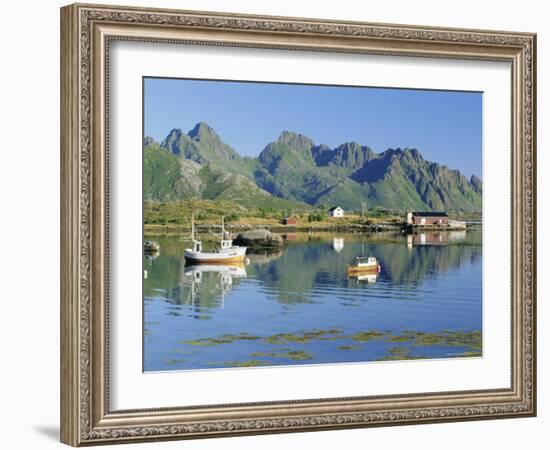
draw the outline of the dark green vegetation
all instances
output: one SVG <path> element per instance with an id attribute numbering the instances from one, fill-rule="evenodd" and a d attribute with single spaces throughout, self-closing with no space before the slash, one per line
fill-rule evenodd
<path id="1" fill-rule="evenodd" d="M 309 360 L 313 359 L 313 355 L 309 352 L 301 350 L 296 350 L 284 349 L 280 352 L 255 352 L 250 355 L 256 357 L 263 357 L 282 358 L 289 359 L 294 361 Z"/>
<path id="2" fill-rule="evenodd" d="M 458 330 L 454 331 L 448 330 L 444 330 L 437 333 L 405 331 L 402 335 L 395 335 L 387 337 L 384 341 L 395 343 L 410 343 L 410 345 L 393 347 L 388 350 L 388 354 L 380 359 L 384 361 L 414 359 L 422 359 L 427 357 L 413 354 L 414 347 L 429 347 L 433 346 L 450 347 L 460 347 L 467 350 L 456 352 L 449 355 L 451 357 L 476 357 L 481 356 L 482 344 L 482 334 L 480 330 L 476 330 L 469 332 Z"/>
<path id="3" fill-rule="evenodd" d="M 350 351 L 359 350 L 362 348 L 358 345 L 341 345 L 343 346 L 338 346 L 337 349 L 343 351 Z"/>
<path id="4" fill-rule="evenodd" d="M 368 342 L 374 339 L 382 338 L 380 337 L 385 336 L 383 332 L 375 330 L 371 330 L 367 331 L 359 332 L 351 336 L 351 340 L 352 339 L 358 342 Z"/>
<path id="5" fill-rule="evenodd" d="M 251 360 L 247 361 L 231 361 L 211 362 L 208 364 L 214 366 L 237 367 L 253 367 L 266 365 L 267 361 L 254 360 Z M 273 364 L 269 362 L 269 365 Z"/>
<path id="6" fill-rule="evenodd" d="M 236 335 L 226 334 L 222 335 L 217 338 L 207 338 L 194 340 L 190 340 L 182 341 L 181 343 L 190 345 L 199 346 L 210 346 L 222 344 L 232 343 L 237 341 L 250 340 L 258 340 L 262 338 L 256 336 L 252 336 L 246 333 L 241 333 Z"/>
<path id="7" fill-rule="evenodd" d="M 295 333 L 284 333 L 267 336 L 253 336 L 243 333 L 235 335 L 224 335 L 214 338 L 200 339 L 193 341 L 184 341 L 180 343 L 196 346 L 216 346 L 244 340 L 254 340 L 269 344 L 280 345 L 297 344 L 298 348 L 280 348 L 276 351 L 256 351 L 249 354 L 253 359 L 242 362 L 217 362 L 213 365 L 240 367 L 247 367 L 265 365 L 277 365 L 277 360 L 305 361 L 314 359 L 314 355 L 310 352 L 299 348 L 301 344 L 326 340 L 344 342 L 355 342 L 355 344 L 342 344 L 335 347 L 341 351 L 360 351 L 363 345 L 367 345 L 373 340 L 390 344 L 402 344 L 388 347 L 387 352 L 380 360 L 385 361 L 420 359 L 430 358 L 421 351 L 432 346 L 457 348 L 458 352 L 452 352 L 447 356 L 454 357 L 472 357 L 481 356 L 482 340 L 482 334 L 480 330 L 469 331 L 457 330 L 443 330 L 439 332 L 432 332 L 404 331 L 399 334 L 394 334 L 388 331 L 368 330 L 347 335 L 340 329 L 335 329 L 303 331 Z M 259 358 L 270 358 L 269 362 Z"/>
<path id="8" fill-rule="evenodd" d="M 407 343 L 417 347 L 430 346 L 446 346 L 469 347 L 471 352 L 480 352 L 482 341 L 481 331 L 477 330 L 469 332 L 458 330 L 444 330 L 440 332 L 432 332 L 404 331 L 399 334 L 393 334 L 389 331 L 375 330 L 367 330 L 347 335 L 340 329 L 302 331 L 293 333 L 283 333 L 262 337 L 245 333 L 235 334 L 226 334 L 213 338 L 180 341 L 181 344 L 196 346 L 214 346 L 224 344 L 229 344 L 239 341 L 254 341 L 263 340 L 263 342 L 276 345 L 293 343 L 304 344 L 314 341 L 333 340 L 351 340 L 357 343 L 367 343 L 373 340 L 382 340 L 389 343 Z M 338 348 L 349 350 L 358 347 L 355 345 L 344 345 Z M 262 354 L 258 353 L 251 356 L 273 356 L 273 354 Z"/>
<path id="9" fill-rule="evenodd" d="M 328 330 L 316 330 L 298 333 L 282 333 L 270 336 L 264 339 L 265 341 L 272 344 L 295 343 L 307 343 L 313 340 L 332 340 L 339 339 L 342 331 L 338 329 L 330 329 Z"/>
<path id="10" fill-rule="evenodd" d="M 371 208 L 379 206 L 390 209 L 444 210 L 454 212 L 477 212 L 481 210 L 482 181 L 474 175 L 469 181 L 456 170 L 425 160 L 417 149 L 391 149 L 378 153 L 366 146 L 353 142 L 345 143 L 333 149 L 323 144 L 317 145 L 305 136 L 284 130 L 276 141 L 268 144 L 256 158 L 244 157 L 220 139 L 214 130 L 204 123 L 198 123 L 188 134 L 179 129 L 173 129 L 160 145 L 150 138 L 144 140 L 144 197 L 146 201 L 167 201 L 193 198 L 212 200 L 234 201 L 245 207 L 263 207 L 281 210 L 323 208 L 337 204 L 348 210 L 359 210 L 363 201 Z"/>
<path id="11" fill-rule="evenodd" d="M 395 361 L 404 360 L 421 359 L 425 359 L 420 356 L 414 356 L 410 354 L 410 349 L 406 347 L 393 347 L 388 350 L 388 354 L 379 359 L 382 361 Z M 480 356 L 479 354 L 475 356 Z"/>

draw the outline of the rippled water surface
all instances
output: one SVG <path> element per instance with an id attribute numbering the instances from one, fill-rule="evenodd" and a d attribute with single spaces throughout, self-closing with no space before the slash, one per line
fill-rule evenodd
<path id="1" fill-rule="evenodd" d="M 146 258 L 143 264 L 148 276 L 144 279 L 144 371 L 355 362 L 481 356 L 482 300 L 482 249 L 480 231 L 406 235 L 290 234 L 281 253 L 248 254 L 249 263 L 244 266 L 187 266 L 183 258 L 183 249 L 188 245 L 177 237 L 155 239 L 161 244 L 160 254 L 154 259 Z M 362 254 L 376 256 L 383 269 L 377 276 L 348 279 L 346 267 Z"/>

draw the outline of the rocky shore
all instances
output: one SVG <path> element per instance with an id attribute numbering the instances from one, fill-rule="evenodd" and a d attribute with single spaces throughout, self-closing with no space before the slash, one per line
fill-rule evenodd
<path id="1" fill-rule="evenodd" d="M 239 233 L 234 240 L 234 244 L 240 246 L 244 246 L 252 248 L 278 248 L 283 246 L 283 238 L 278 234 L 272 232 L 264 228 L 260 228 Z"/>
<path id="2" fill-rule="evenodd" d="M 244 243 L 250 238 L 252 243 L 256 240 L 262 244 L 257 247 L 275 248 L 279 246 L 278 242 L 277 233 L 283 234 L 297 232 L 314 232 L 385 233 L 389 232 L 400 233 L 413 233 L 427 231 L 450 231 L 467 229 L 473 226 L 480 226 L 480 224 L 468 224 L 464 227 L 444 226 L 421 226 L 413 227 L 403 222 L 382 222 L 370 224 L 356 223 L 318 223 L 314 222 L 295 226 L 267 224 L 226 224 L 225 228 L 234 235 L 241 235 Z M 145 234 L 150 236 L 170 234 L 184 234 L 189 233 L 189 228 L 171 223 L 170 225 L 145 225 Z M 216 232 L 221 227 L 216 224 L 201 224 L 195 226 L 198 233 Z M 248 245 L 243 243 L 239 245 L 255 246 L 254 244 Z"/>

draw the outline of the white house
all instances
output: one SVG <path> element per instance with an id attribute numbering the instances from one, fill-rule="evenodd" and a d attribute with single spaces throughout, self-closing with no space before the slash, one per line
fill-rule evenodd
<path id="1" fill-rule="evenodd" d="M 337 206 L 333 207 L 328 210 L 328 215 L 331 217 L 343 217 L 344 215 L 344 211 L 341 207 Z"/>

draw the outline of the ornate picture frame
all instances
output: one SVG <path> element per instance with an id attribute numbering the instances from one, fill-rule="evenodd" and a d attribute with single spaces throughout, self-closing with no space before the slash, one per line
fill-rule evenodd
<path id="1" fill-rule="evenodd" d="M 289 432 L 531 416 L 536 413 L 536 35 L 528 33 L 441 28 L 203 12 L 75 4 L 61 8 L 61 441 L 72 446 L 284 432 Z M 111 43 L 126 41 L 209 45 L 213 46 L 398 56 L 476 61 L 503 61 L 511 64 L 512 133 L 511 216 L 511 384 L 509 388 L 443 392 L 413 393 L 384 396 L 360 396 L 339 398 L 246 403 L 114 411 L 110 406 L 109 367 L 109 150 L 108 70 Z"/>

